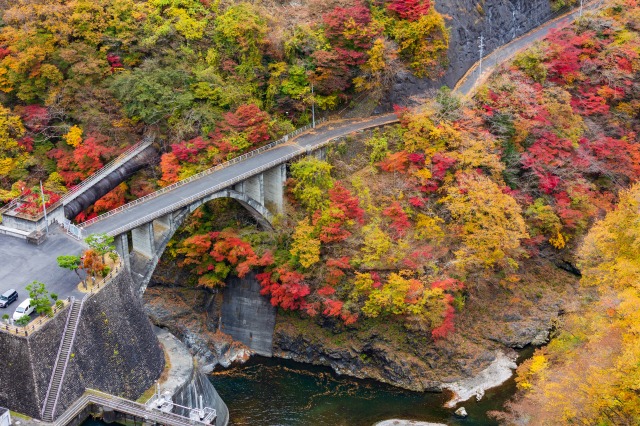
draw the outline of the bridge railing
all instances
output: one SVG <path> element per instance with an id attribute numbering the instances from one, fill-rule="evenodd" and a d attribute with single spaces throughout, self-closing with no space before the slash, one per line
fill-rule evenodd
<path id="1" fill-rule="evenodd" d="M 72 223 L 69 219 L 63 218 L 61 224 L 70 236 L 71 235 L 77 239 L 80 240 L 84 238 L 84 234 L 83 229 L 79 227 Z"/>
<path id="2" fill-rule="evenodd" d="M 292 138 L 312 128 L 311 123 L 298 129 L 293 132 L 286 135 L 280 139 L 227 161 L 196 174 L 187 178 L 174 183 L 170 185 L 117 208 L 80 224 L 80 228 L 86 228 L 92 224 L 109 217 L 168 192 L 194 181 L 237 163 L 244 161 L 277 146 L 287 142 Z M 317 124 L 322 123 L 325 119 L 320 119 Z"/>
<path id="3" fill-rule="evenodd" d="M 187 206 L 209 195 L 227 188 L 230 186 L 245 180 L 249 177 L 270 169 L 277 165 L 281 164 L 301 155 L 310 153 L 344 137 L 344 134 L 327 140 L 312 147 L 304 148 L 300 147 L 294 152 L 289 154 L 234 177 L 211 187 L 187 198 L 141 218 L 117 229 L 107 232 L 108 235 L 115 236 L 165 215 L 183 207 Z M 366 130 L 366 129 L 388 124 L 398 121 L 397 117 L 383 123 L 376 123 L 359 130 Z"/>

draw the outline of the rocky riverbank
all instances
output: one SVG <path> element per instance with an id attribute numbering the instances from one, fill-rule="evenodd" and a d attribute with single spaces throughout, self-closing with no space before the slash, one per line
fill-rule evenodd
<path id="1" fill-rule="evenodd" d="M 495 283 L 479 281 L 469 290 L 466 305 L 456 320 L 457 333 L 435 343 L 427 332 L 412 330 L 402 323 L 385 321 L 363 321 L 354 329 L 323 319 L 304 318 L 295 313 L 279 312 L 273 338 L 273 356 L 312 364 L 329 366 L 338 373 L 364 379 L 372 379 L 414 391 L 451 391 L 454 395 L 451 405 L 483 393 L 485 389 L 498 385 L 510 377 L 515 366 L 515 353 L 509 349 L 544 343 L 559 314 L 571 310 L 575 304 L 574 277 L 549 264 L 544 265 L 532 263 L 523 265 L 529 272 L 528 280 L 516 288 L 507 288 Z M 189 277 L 173 265 L 163 265 L 145 295 L 145 309 L 154 324 L 166 328 L 183 341 L 207 372 L 219 365 L 224 367 L 246 361 L 255 351 L 220 331 L 223 300 L 222 292 L 188 286 Z M 170 277 L 183 285 L 169 284 Z"/>

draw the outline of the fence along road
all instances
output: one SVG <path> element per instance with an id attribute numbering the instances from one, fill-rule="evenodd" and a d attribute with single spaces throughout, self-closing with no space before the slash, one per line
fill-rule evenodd
<path id="1" fill-rule="evenodd" d="M 177 185 L 169 191 L 161 190 L 149 195 L 141 202 L 135 201 L 119 208 L 116 213 L 107 213 L 82 226 L 84 234 L 99 233 L 119 234 L 179 208 L 207 195 L 229 187 L 236 183 L 270 168 L 317 149 L 334 140 L 355 132 L 397 122 L 399 118 L 394 114 L 388 114 L 361 120 L 353 120 L 328 123 L 308 133 L 302 134 L 294 139 L 258 154 L 250 156 L 242 161 L 233 162 L 225 167 L 214 167 L 212 172 L 204 173 L 200 179 L 186 180 L 184 184 Z"/>
<path id="2" fill-rule="evenodd" d="M 482 73 L 480 73 L 479 65 L 479 61 L 474 64 L 456 84 L 454 90 L 458 93 L 465 96 L 471 95 L 476 87 L 484 82 L 499 65 L 507 61 L 513 57 L 520 51 L 547 36 L 552 29 L 558 29 L 566 26 L 581 14 L 580 9 L 563 8 L 562 10 L 557 12 L 552 15 L 553 19 L 533 29 L 519 37 L 496 49 L 491 53 L 483 57 L 482 62 Z M 583 13 L 588 11 L 597 10 L 603 7 L 607 2 L 603 0 L 594 0 L 583 5 Z"/>
<path id="3" fill-rule="evenodd" d="M 98 217 L 82 225 L 82 234 L 105 232 L 110 233 L 120 233 L 167 213 L 173 206 L 186 205 L 204 194 L 216 192 L 224 187 L 243 180 L 263 170 L 266 164 L 273 165 L 280 164 L 302 154 L 301 149 L 314 149 L 337 138 L 353 132 L 371 127 L 371 123 L 389 124 L 397 121 L 394 115 L 390 114 L 359 121 L 347 121 L 331 123 L 319 129 L 323 134 L 312 133 L 299 136 L 297 140 L 298 150 L 294 144 L 279 145 L 282 140 L 269 145 L 270 149 L 263 153 L 259 153 L 262 149 L 248 153 L 226 165 L 215 167 L 186 180 L 154 193 Z M 500 64 L 510 59 L 520 50 L 545 37 L 551 29 L 565 26 L 581 13 L 578 8 L 571 12 L 560 11 L 556 18 L 534 29 L 501 47 L 483 58 L 483 74 L 480 73 L 479 62 L 475 63 L 455 86 L 454 90 L 463 95 L 468 95 Z M 584 10 L 596 10 L 604 6 L 604 0 L 594 0 L 584 5 Z M 307 129 L 299 129 L 294 135 Z"/>

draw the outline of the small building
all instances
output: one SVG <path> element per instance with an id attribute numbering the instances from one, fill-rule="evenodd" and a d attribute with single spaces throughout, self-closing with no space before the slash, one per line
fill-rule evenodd
<path id="1" fill-rule="evenodd" d="M 12 422 L 11 421 L 10 411 L 6 408 L 0 407 L 0 426 L 10 426 Z"/>

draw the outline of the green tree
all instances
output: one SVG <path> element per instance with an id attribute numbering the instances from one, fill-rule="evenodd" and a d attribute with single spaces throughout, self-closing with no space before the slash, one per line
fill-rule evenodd
<path id="1" fill-rule="evenodd" d="M 324 206 L 327 200 L 327 192 L 333 185 L 333 180 L 330 173 L 332 166 L 326 162 L 313 157 L 307 157 L 295 163 L 291 167 L 291 173 L 296 182 L 293 188 L 293 193 L 296 198 L 307 210 L 310 213 L 314 212 Z"/>
<path id="2" fill-rule="evenodd" d="M 49 292 L 47 291 L 44 283 L 37 281 L 33 281 L 32 283 L 26 286 L 32 304 L 35 308 L 36 312 L 41 315 L 47 314 L 51 314 L 52 310 L 51 305 L 49 298 Z"/>
<path id="3" fill-rule="evenodd" d="M 194 96 L 190 89 L 192 80 L 188 73 L 175 67 L 157 68 L 157 64 L 150 62 L 133 71 L 120 73 L 111 84 L 111 88 L 117 98 L 121 101 L 128 116 L 135 121 L 142 121 L 147 124 L 154 124 L 164 119 L 176 121 L 183 113 L 187 111 L 194 101 Z"/>
<path id="4" fill-rule="evenodd" d="M 92 249 L 99 255 L 100 255 L 104 264 L 105 261 L 105 254 L 115 251 L 115 247 L 113 244 L 115 238 L 104 233 L 100 234 L 92 234 L 85 238 L 85 241 L 89 246 Z"/>
<path id="5" fill-rule="evenodd" d="M 84 280 L 81 276 L 79 272 L 79 268 L 81 270 L 82 260 L 80 256 L 69 255 L 57 256 L 57 262 L 59 267 L 73 271 L 77 274 L 78 277 L 83 283 L 86 290 L 87 287 L 86 277 Z"/>

